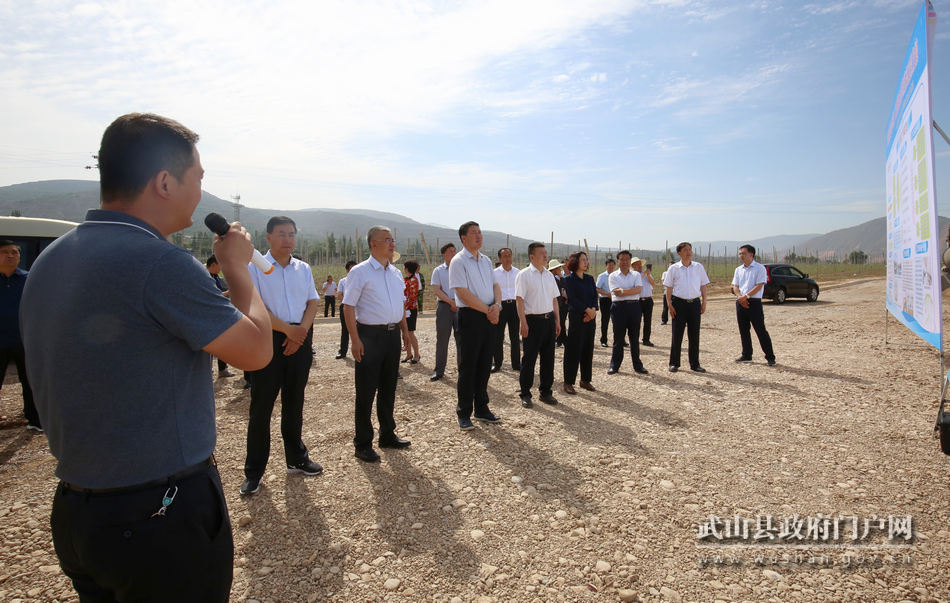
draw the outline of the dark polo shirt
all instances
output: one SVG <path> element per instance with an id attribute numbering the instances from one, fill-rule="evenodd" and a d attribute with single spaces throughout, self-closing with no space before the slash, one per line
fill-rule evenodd
<path id="1" fill-rule="evenodd" d="M 85 222 L 50 245 L 35 261 L 22 299 L 21 318 L 29 376 L 51 451 L 58 461 L 56 476 L 67 482 L 87 488 L 112 488 L 138 484 L 171 475 L 212 455 L 216 439 L 215 412 L 210 355 L 201 350 L 239 320 L 242 314 L 218 291 L 205 266 L 188 251 L 169 243 L 154 227 L 121 212 L 88 210 Z"/>

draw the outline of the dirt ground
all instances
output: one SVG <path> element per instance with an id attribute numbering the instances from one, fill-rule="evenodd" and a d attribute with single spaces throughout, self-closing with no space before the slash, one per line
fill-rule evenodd
<path id="1" fill-rule="evenodd" d="M 339 321 L 321 319 L 315 327 L 316 359 L 307 392 L 304 434 L 312 458 L 326 467 L 323 476 L 286 475 L 280 453 L 278 416 L 272 421 L 274 454 L 261 491 L 249 499 L 240 497 L 249 396 L 239 376 L 216 381 L 219 435 L 216 454 L 228 499 L 236 546 L 232 602 L 362 601 L 483 603 L 517 601 L 950 601 L 950 463 L 932 436 L 940 380 L 938 355 L 929 348 L 884 346 L 883 279 L 825 287 L 818 302 L 765 303 L 766 320 L 778 357 L 778 367 L 767 367 L 757 348 L 753 365 L 734 364 L 740 350 L 733 301 L 712 301 L 702 322 L 701 359 L 708 373 L 667 372 L 671 327 L 659 325 L 659 303 L 654 314 L 654 347 L 642 349 L 648 376 L 635 375 L 628 355 L 618 376 L 606 375 L 610 350 L 596 346 L 593 383 L 599 391 L 562 394 L 560 351 L 555 372 L 559 405 L 522 409 L 517 396 L 517 375 L 508 368 L 490 379 L 491 408 L 505 420 L 461 433 L 454 419 L 456 370 L 430 384 L 435 340 L 433 314 L 425 313 L 418 323 L 423 362 L 403 366 L 395 413 L 400 434 L 414 442 L 408 450 L 384 450 L 379 465 L 356 461 L 352 451 L 354 383 L 353 360 L 334 360 L 339 338 Z M 53 553 L 48 522 L 55 466 L 43 436 L 25 432 L 15 376 L 8 376 L 2 391 L 0 445 L 0 601 L 76 601 Z M 774 533 L 795 514 L 802 523 L 799 534 L 778 544 L 755 538 L 757 516 L 771 516 Z M 738 515 L 751 521 L 748 533 L 728 538 L 725 521 Z M 809 532 L 809 525 L 839 518 L 840 534 Z M 891 318 L 891 339 L 913 343 L 913 335 Z M 697 537 L 705 525 L 722 536 Z M 913 535 L 899 519 L 912 517 Z M 862 534 L 852 541 L 853 522 Z"/>

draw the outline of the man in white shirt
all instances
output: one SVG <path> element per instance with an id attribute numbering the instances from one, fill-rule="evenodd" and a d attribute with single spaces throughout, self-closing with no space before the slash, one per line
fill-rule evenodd
<path id="1" fill-rule="evenodd" d="M 253 265 L 248 265 L 251 277 L 268 311 L 273 331 L 273 358 L 265 368 L 252 372 L 245 472 L 245 479 L 240 490 L 241 494 L 248 495 L 258 492 L 265 471 L 270 449 L 270 422 L 276 397 L 281 394 L 281 430 L 288 473 L 322 474 L 322 466 L 309 460 L 307 449 L 301 438 L 304 394 L 313 360 L 312 327 L 318 307 L 318 299 L 311 267 L 291 255 L 296 245 L 296 226 L 293 220 L 284 216 L 275 216 L 268 221 L 266 237 L 271 249 L 264 257 L 274 266 L 274 271 L 266 275 Z"/>
<path id="2" fill-rule="evenodd" d="M 605 262 L 606 270 L 599 275 L 596 280 L 596 289 L 599 297 L 601 316 L 601 335 L 600 342 L 602 347 L 608 347 L 607 338 L 608 330 L 608 326 L 610 319 L 611 297 L 609 286 L 609 276 L 615 269 L 616 264 L 613 258 L 608 257 Z"/>
<path id="3" fill-rule="evenodd" d="M 392 231 L 384 226 L 372 226 L 366 235 L 371 257 L 358 264 L 348 273 L 343 303 L 343 310 L 352 344 L 352 351 L 355 362 L 355 433 L 354 440 L 355 456 L 365 462 L 375 462 L 381 459 L 372 446 L 374 434 L 372 422 L 372 406 L 375 397 L 379 430 L 379 447 L 384 448 L 406 448 L 411 442 L 397 437 L 394 416 L 395 395 L 401 351 L 408 349 L 409 333 L 404 310 L 405 282 L 399 270 L 392 264 L 395 242 Z M 399 346 L 401 333 L 403 345 Z"/>
<path id="4" fill-rule="evenodd" d="M 344 276 L 337 285 L 335 296 L 340 303 L 341 313 L 340 312 L 341 332 L 340 347 L 336 359 L 345 359 L 348 351 L 349 343 L 349 334 L 342 305 L 344 296 L 347 277 Z M 346 270 L 348 275 L 352 268 L 356 265 L 356 262 L 351 260 L 346 263 Z"/>
<path id="5" fill-rule="evenodd" d="M 643 325 L 642 332 L 642 345 L 649 347 L 655 347 L 651 341 L 652 327 L 652 319 L 654 302 L 653 297 L 653 288 L 656 282 L 652 276 L 652 264 L 646 264 L 642 261 L 632 263 L 632 269 L 640 273 L 643 288 L 639 296 L 640 302 Z"/>
<path id="6" fill-rule="evenodd" d="M 456 409 L 459 428 L 466 431 L 474 428 L 471 417 L 490 424 L 501 420 L 489 410 L 488 382 L 490 377 L 494 338 L 501 310 L 501 291 L 494 274 L 491 260 L 479 251 L 484 241 L 479 226 L 474 220 L 463 224 L 458 230 L 464 250 L 454 256 L 449 266 L 450 287 L 454 289 L 458 309 L 457 318 L 458 378 L 457 382 L 458 404 Z"/>
<path id="7" fill-rule="evenodd" d="M 456 318 L 457 308 L 454 291 L 449 285 L 448 267 L 456 253 L 456 246 L 450 242 L 441 247 L 441 252 L 444 262 L 433 270 L 430 282 L 434 293 L 438 299 L 436 311 L 436 334 L 437 335 L 434 373 L 430 376 L 430 381 L 436 381 L 443 378 L 447 362 L 449 339 L 451 335 L 458 343 Z"/>
<path id="8" fill-rule="evenodd" d="M 614 340 L 610 363 L 607 373 L 610 375 L 618 373 L 623 360 L 625 338 L 629 337 L 631 357 L 635 372 L 642 374 L 648 374 L 640 359 L 639 342 L 641 314 L 640 297 L 643 288 L 640 273 L 630 267 L 639 262 L 640 258 L 634 258 L 629 250 L 622 250 L 617 255 L 619 269 L 610 274 L 608 281 L 612 296 L 611 313 Z"/>
<path id="9" fill-rule="evenodd" d="M 508 248 L 503 248 L 497 253 L 501 264 L 493 270 L 502 294 L 502 305 L 496 332 L 493 355 L 492 373 L 500 371 L 502 367 L 504 355 L 504 342 L 506 326 L 510 343 L 510 356 L 511 366 L 513 370 L 519 371 L 521 366 L 521 344 L 519 336 L 519 321 L 515 298 L 515 280 L 520 270 L 512 266 L 513 256 L 512 250 Z"/>
<path id="10" fill-rule="evenodd" d="M 553 274 L 544 268 L 548 258 L 545 245 L 539 242 L 533 242 L 528 246 L 530 265 L 517 275 L 515 285 L 518 317 L 520 321 L 520 334 L 524 340 L 524 354 L 520 374 L 520 397 L 523 408 L 533 407 L 531 390 L 533 383 L 535 365 L 540 354 L 539 394 L 542 402 L 553 405 L 559 402 L 551 395 L 554 381 L 555 341 L 561 330 L 557 299 L 561 293 Z"/>
<path id="11" fill-rule="evenodd" d="M 330 316 L 332 310 L 332 316 L 335 317 L 336 301 L 335 295 L 337 288 L 337 286 L 333 279 L 332 275 L 328 275 L 327 279 L 321 289 L 321 293 L 324 297 L 325 304 L 324 311 L 324 318 Z"/>
<path id="12" fill-rule="evenodd" d="M 742 264 L 736 268 L 732 282 L 732 291 L 737 297 L 736 308 L 742 351 L 741 356 L 736 359 L 736 363 L 751 363 L 753 351 L 750 327 L 754 329 L 768 365 L 773 367 L 776 363 L 770 336 L 765 327 L 762 303 L 763 290 L 767 280 L 767 272 L 764 266 L 755 261 L 755 247 L 747 244 L 740 247 L 739 254 Z"/>
<path id="13" fill-rule="evenodd" d="M 701 316 L 705 311 L 707 300 L 707 286 L 710 281 L 702 265 L 692 261 L 693 254 L 691 244 L 687 242 L 678 244 L 676 250 L 682 260 L 670 266 L 663 282 L 673 325 L 669 372 L 678 372 L 680 364 L 682 340 L 685 331 L 688 335 L 688 354 L 691 370 L 702 373 L 707 372 L 699 363 L 699 347 Z"/>

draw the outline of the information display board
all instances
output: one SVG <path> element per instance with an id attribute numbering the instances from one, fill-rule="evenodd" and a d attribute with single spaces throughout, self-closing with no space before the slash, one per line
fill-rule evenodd
<path id="1" fill-rule="evenodd" d="M 941 235 L 937 230 L 936 194 L 934 188 L 934 156 L 932 134 L 932 107 L 930 62 L 936 15 L 929 0 L 924 0 L 906 55 L 886 131 L 887 252 L 887 310 L 921 338 L 939 349 L 943 348 L 943 330 L 940 261 Z"/>

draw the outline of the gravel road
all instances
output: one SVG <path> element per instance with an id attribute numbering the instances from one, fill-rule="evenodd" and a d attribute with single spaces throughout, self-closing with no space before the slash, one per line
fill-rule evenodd
<path id="1" fill-rule="evenodd" d="M 335 360 L 339 322 L 321 319 L 315 327 L 316 360 L 307 390 L 303 439 L 325 474 L 308 478 L 284 473 L 277 416 L 272 422 L 275 455 L 258 495 L 240 497 L 249 396 L 240 377 L 216 380 L 219 437 L 216 455 L 228 498 L 236 546 L 232 602 L 368 601 L 469 603 L 552 601 L 950 601 L 950 464 L 931 435 L 940 383 L 938 355 L 929 348 L 884 346 L 883 279 L 824 289 L 818 302 L 765 303 L 766 321 L 775 346 L 779 366 L 767 367 L 757 347 L 753 365 L 735 365 L 740 349 L 732 301 L 712 301 L 703 320 L 701 361 L 709 373 L 667 372 L 670 326 L 659 326 L 659 302 L 655 311 L 654 348 L 642 349 L 648 376 L 635 375 L 628 356 L 617 376 L 606 375 L 610 350 L 596 346 L 594 361 L 594 392 L 562 393 L 560 350 L 555 372 L 559 405 L 520 408 L 516 374 L 507 369 L 491 377 L 491 407 L 504 421 L 461 433 L 454 420 L 456 370 L 430 384 L 435 340 L 433 313 L 420 316 L 418 335 L 424 360 L 418 365 L 403 365 L 395 406 L 399 434 L 414 442 L 408 450 L 383 450 L 379 465 L 356 461 L 352 451 L 353 360 Z M 48 521 L 56 467 L 43 436 L 26 433 L 16 376 L 7 375 L 0 405 L 0 601 L 77 601 L 53 554 Z M 755 537 L 757 516 L 772 518 L 775 530 L 795 514 L 803 521 L 798 536 L 779 544 Z M 725 536 L 725 522 L 738 516 L 750 520 L 748 535 Z M 840 535 L 807 530 L 825 518 L 839 518 Z M 913 335 L 891 318 L 890 338 L 913 343 Z M 705 526 L 720 536 L 697 537 Z M 912 516 L 912 535 L 900 520 Z M 852 540 L 853 521 L 863 534 Z M 890 540 L 888 526 L 902 529 Z"/>

